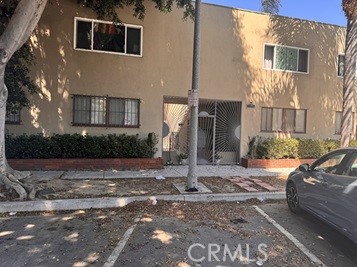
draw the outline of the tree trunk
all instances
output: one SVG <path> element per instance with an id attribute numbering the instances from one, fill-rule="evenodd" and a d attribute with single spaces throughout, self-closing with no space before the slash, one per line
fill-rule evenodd
<path id="1" fill-rule="evenodd" d="M 40 18 L 47 3 L 47 0 L 21 0 L 17 6 L 14 13 L 0 38 L 0 185 L 3 184 L 7 189 L 16 191 L 20 199 L 34 198 L 35 192 L 34 187 L 20 181 L 30 175 L 26 173 L 15 171 L 8 165 L 5 153 L 5 128 L 6 108 L 6 104 L 8 96 L 8 91 L 4 81 L 5 69 L 8 62 L 12 56 L 28 39 L 37 25 Z"/>
<path id="2" fill-rule="evenodd" d="M 353 114 L 352 110 L 354 103 L 355 80 L 356 74 L 357 47 L 357 46 L 357 19 L 348 20 L 346 37 L 345 58 L 345 69 L 343 85 L 343 106 L 342 117 L 341 140 L 341 147 L 348 147 L 351 138 L 354 131 L 352 128 L 354 124 L 353 121 Z"/>

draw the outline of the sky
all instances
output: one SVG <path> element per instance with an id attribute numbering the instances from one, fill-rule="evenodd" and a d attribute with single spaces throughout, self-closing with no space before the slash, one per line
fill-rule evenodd
<path id="1" fill-rule="evenodd" d="M 345 17 L 341 6 L 342 0 L 281 0 L 281 8 L 279 14 L 280 15 L 303 19 L 306 19 L 321 22 L 343 26 L 347 26 L 347 22 Z M 261 0 L 201 0 L 206 3 L 211 3 L 219 5 L 250 10 L 261 11 Z"/>

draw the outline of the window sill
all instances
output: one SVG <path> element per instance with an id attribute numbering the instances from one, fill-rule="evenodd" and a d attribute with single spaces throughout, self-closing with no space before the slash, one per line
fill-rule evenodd
<path id="1" fill-rule="evenodd" d="M 307 75 L 310 73 L 308 72 L 303 72 L 288 70 L 273 69 L 265 68 L 263 67 L 264 70 L 271 71 L 283 72 L 288 73 L 294 73 Z"/>
<path id="2" fill-rule="evenodd" d="M 264 131 L 262 130 L 259 132 L 264 133 L 276 133 L 291 134 L 306 134 L 306 132 L 292 132 L 278 131 Z"/>
<path id="3" fill-rule="evenodd" d="M 138 55 L 134 54 L 121 53 L 117 52 L 106 51 L 98 50 L 85 49 L 79 48 L 74 48 L 74 50 L 78 51 L 89 52 L 103 54 L 107 54 L 123 56 L 133 57 L 142 58 L 142 53 Z"/>
<path id="4" fill-rule="evenodd" d="M 140 128 L 141 125 L 132 125 L 134 126 L 128 125 L 106 125 L 90 124 L 84 124 L 72 123 L 72 126 L 77 127 L 88 127 L 105 128 Z"/>

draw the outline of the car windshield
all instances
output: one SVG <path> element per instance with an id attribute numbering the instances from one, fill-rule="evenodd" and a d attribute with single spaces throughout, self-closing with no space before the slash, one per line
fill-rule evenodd
<path id="1" fill-rule="evenodd" d="M 337 154 L 331 155 L 321 162 L 314 167 L 314 170 L 317 171 L 321 171 L 327 173 L 336 173 L 337 169 L 338 169 L 339 165 L 342 161 L 346 155 L 346 153 L 341 153 Z"/>

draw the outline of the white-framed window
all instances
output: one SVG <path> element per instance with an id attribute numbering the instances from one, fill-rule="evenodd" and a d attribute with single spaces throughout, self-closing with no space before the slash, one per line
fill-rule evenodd
<path id="1" fill-rule="evenodd" d="M 307 110 L 301 109 L 274 108 L 263 107 L 261 111 L 261 132 L 281 132 L 302 133 L 306 133 L 306 124 Z"/>
<path id="2" fill-rule="evenodd" d="M 264 61 L 263 65 L 264 69 L 281 70 L 285 71 L 289 71 L 303 73 L 308 73 L 309 67 L 309 50 L 307 49 L 294 47 L 284 46 L 279 45 L 265 44 L 264 47 Z"/>
<path id="3" fill-rule="evenodd" d="M 8 124 L 20 124 L 21 122 L 21 120 L 20 111 L 13 111 L 11 112 L 7 112 L 6 114 L 5 123 Z"/>
<path id="4" fill-rule="evenodd" d="M 142 56 L 143 27 L 142 26 L 126 24 L 114 24 L 113 22 L 91 19 L 75 17 L 74 24 L 74 49 L 97 52 L 126 55 L 137 56 Z"/>
<path id="5" fill-rule="evenodd" d="M 120 98 L 100 96 L 73 95 L 73 125 L 78 126 L 91 126 L 114 127 L 139 127 L 140 100 L 138 99 Z"/>
<path id="6" fill-rule="evenodd" d="M 342 77 L 344 76 L 345 68 L 345 56 L 343 54 L 339 54 L 338 56 L 337 63 L 337 75 L 338 77 Z"/>
<path id="7" fill-rule="evenodd" d="M 335 114 L 335 134 L 341 134 L 342 126 L 342 112 L 340 111 L 336 111 Z M 356 125 L 355 120 L 355 114 L 353 111 L 352 116 L 352 133 L 350 134 L 355 134 Z"/>

